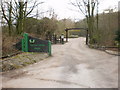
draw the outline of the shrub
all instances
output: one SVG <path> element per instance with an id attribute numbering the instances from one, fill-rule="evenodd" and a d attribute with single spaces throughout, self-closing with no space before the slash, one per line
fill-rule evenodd
<path id="1" fill-rule="evenodd" d="M 116 38 L 115 39 L 118 43 L 119 47 L 120 45 L 120 31 L 119 29 L 116 33 Z"/>

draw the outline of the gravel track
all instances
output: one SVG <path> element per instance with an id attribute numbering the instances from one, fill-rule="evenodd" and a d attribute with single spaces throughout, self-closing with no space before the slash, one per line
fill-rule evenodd
<path id="1" fill-rule="evenodd" d="M 85 38 L 84 38 L 80 37 L 82 38 L 70 39 L 69 42 L 63 45 L 53 45 L 52 48 L 52 56 L 44 60 L 34 64 L 21 69 L 16 70 L 8 72 L 3 74 L 2 78 L 3 82 L 2 87 L 7 88 L 53 88 L 117 88 L 118 86 L 118 56 L 110 55 L 102 51 L 97 50 L 88 48 L 89 47 L 85 45 Z"/>

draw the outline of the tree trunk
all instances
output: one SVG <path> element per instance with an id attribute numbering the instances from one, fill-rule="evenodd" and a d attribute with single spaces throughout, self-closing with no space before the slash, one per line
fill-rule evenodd
<path id="1" fill-rule="evenodd" d="M 17 20 L 16 31 L 17 29 L 17 34 L 22 34 L 24 31 L 24 12 L 23 8 L 24 10 L 24 6 L 23 2 L 19 2 L 19 16 Z"/>

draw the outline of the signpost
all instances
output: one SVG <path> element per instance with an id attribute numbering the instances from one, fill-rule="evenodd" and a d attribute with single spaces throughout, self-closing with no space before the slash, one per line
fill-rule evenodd
<path id="1" fill-rule="evenodd" d="M 48 55 L 51 56 L 51 42 L 46 40 L 43 40 L 29 36 L 28 35 L 26 32 L 23 36 L 24 38 L 22 40 L 22 51 L 27 52 L 42 52 L 50 54 Z"/>

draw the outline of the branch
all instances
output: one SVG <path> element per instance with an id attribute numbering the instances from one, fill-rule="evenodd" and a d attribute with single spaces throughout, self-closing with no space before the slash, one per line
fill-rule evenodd
<path id="1" fill-rule="evenodd" d="M 17 19 L 18 15 L 18 12 L 17 14 L 18 7 L 16 6 L 20 5 L 15 1 L 17 0 L 14 0 L 14 1 L 16 5 L 15 4 L 16 8 L 15 6 L 15 11 L 13 11 L 17 13 L 14 14 Z"/>
<path id="2" fill-rule="evenodd" d="M 5 12 L 2 1 L 1 2 L 1 7 L 3 16 L 6 21 L 9 22 L 9 21 L 6 15 L 5 16 Z"/>
<path id="3" fill-rule="evenodd" d="M 80 1 L 78 4 L 77 0 L 76 1 L 76 3 L 70 2 L 71 4 L 72 5 L 79 8 L 80 11 L 85 15 L 85 14 L 81 8 L 81 6 Z"/>
<path id="4" fill-rule="evenodd" d="M 95 7 L 96 3 L 97 2 L 93 2 L 92 7 L 92 11 L 91 14 L 93 18 L 93 16 Z"/>
<path id="5" fill-rule="evenodd" d="M 34 9 L 34 8 L 40 4 L 44 3 L 45 2 L 41 2 L 37 4 L 36 5 L 37 2 L 35 0 L 34 4 L 31 9 L 25 16 L 26 18 Z"/>
<path id="6" fill-rule="evenodd" d="M 77 0 L 76 1 L 78 7 L 81 12 L 85 15 L 85 14 L 81 7 L 82 6 L 80 2 L 77 2 Z"/>
<path id="7" fill-rule="evenodd" d="M 88 6 L 87 4 L 88 13 L 88 17 L 92 16 L 90 14 L 91 9 L 90 11 L 90 1 L 88 0 Z"/>
<path id="8" fill-rule="evenodd" d="M 85 12 L 87 16 L 87 11 L 86 2 L 83 0 L 84 8 L 85 6 Z"/>
<path id="9" fill-rule="evenodd" d="M 48 12 L 49 12 L 49 10 L 47 11 L 38 13 L 38 15 Z M 29 16 L 32 17 L 36 17 L 37 15 L 30 14 L 34 16 Z"/>
<path id="10" fill-rule="evenodd" d="M 27 11 L 27 0 L 24 5 L 25 6 L 24 17 L 24 19 Z"/>

